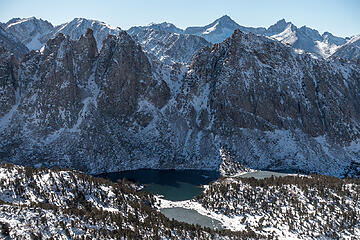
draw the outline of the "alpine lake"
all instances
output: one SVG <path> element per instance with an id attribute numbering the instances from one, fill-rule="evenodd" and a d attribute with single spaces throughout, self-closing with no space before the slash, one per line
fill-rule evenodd
<path id="1" fill-rule="evenodd" d="M 159 195 L 164 199 L 172 201 L 179 201 L 190 200 L 201 194 L 203 190 L 202 185 L 207 185 L 221 177 L 218 171 L 208 170 L 168 170 L 146 169 L 139 169 L 110 173 L 105 173 L 96 176 L 109 179 L 115 182 L 124 178 L 130 181 L 139 183 L 144 185 L 143 191 L 153 193 L 151 194 Z M 219 221 L 201 214 L 194 210 L 178 207 L 173 207 L 171 208 L 164 208 L 160 209 L 160 212 L 170 219 L 174 219 L 178 221 L 185 222 L 191 224 L 198 224 L 204 227 L 209 227 L 213 229 L 221 229 L 223 224 Z M 273 176 L 276 177 L 288 175 L 288 173 L 273 172 L 265 171 L 255 171 L 238 176 L 250 178 L 253 177 L 259 179 L 265 178 Z"/>

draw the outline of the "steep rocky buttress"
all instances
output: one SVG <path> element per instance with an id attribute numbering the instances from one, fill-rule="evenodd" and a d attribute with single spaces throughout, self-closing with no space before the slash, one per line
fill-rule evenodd
<path id="1" fill-rule="evenodd" d="M 338 176 L 357 175 L 356 167 L 360 158 L 359 129 L 360 99 L 359 95 L 360 67 L 353 63 L 345 63 L 334 60 L 316 60 L 305 54 L 298 55 L 289 47 L 269 38 L 243 33 L 238 30 L 228 39 L 211 47 L 206 47 L 197 53 L 188 67 L 181 64 L 165 65 L 158 64 L 149 59 L 127 33 L 121 31 L 118 36 L 108 35 L 98 53 L 92 31 L 88 30 L 78 41 L 61 34 L 52 39 L 39 51 L 33 51 L 26 55 L 18 65 L 5 57 L 1 57 L 1 98 L 0 155 L 2 161 L 40 166 L 56 165 L 73 168 L 92 173 L 97 173 L 147 167 L 156 168 L 198 168 L 217 169 L 221 161 L 220 150 L 227 151 L 233 159 L 246 167 L 308 171 Z M 4 49 L 2 56 L 7 55 Z"/>

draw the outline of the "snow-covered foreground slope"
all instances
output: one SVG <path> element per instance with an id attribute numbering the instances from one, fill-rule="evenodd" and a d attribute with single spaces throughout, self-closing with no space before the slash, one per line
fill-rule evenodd
<path id="1" fill-rule="evenodd" d="M 13 165 L 1 164 L 0 169 L 0 239 L 81 239 L 85 238 L 94 239 L 211 239 L 232 239 L 247 238 L 251 236 L 255 238 L 260 237 L 251 231 L 229 232 L 216 231 L 170 220 L 158 212 L 155 207 L 156 199 L 151 195 L 138 191 L 136 186 L 125 181 L 114 183 L 104 179 L 91 177 L 71 170 L 50 169 L 34 169 L 30 167 L 22 167 Z"/>
<path id="2" fill-rule="evenodd" d="M 194 200 L 174 202 L 158 198 L 160 202 L 159 208 L 179 207 L 196 210 L 201 214 L 208 216 L 221 222 L 224 227 L 233 230 L 252 230 L 257 233 L 272 239 L 358 239 L 360 232 L 360 223 L 359 219 L 360 209 L 360 200 L 359 196 L 360 186 L 359 180 L 349 179 L 343 180 L 331 177 L 316 175 L 303 177 L 299 176 L 291 176 L 259 180 L 233 177 L 220 179 L 206 187 L 204 192 Z"/>

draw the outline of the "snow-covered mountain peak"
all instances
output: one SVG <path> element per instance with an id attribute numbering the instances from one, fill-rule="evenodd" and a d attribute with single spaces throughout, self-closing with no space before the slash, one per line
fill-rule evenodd
<path id="1" fill-rule="evenodd" d="M 140 44 L 145 52 L 150 56 L 155 57 L 163 63 L 167 64 L 172 65 L 176 62 L 179 63 L 190 63 L 195 53 L 204 47 L 213 45 L 200 36 L 188 35 L 190 34 L 173 33 L 146 28 L 135 27 L 127 31 L 135 41 L 136 40 L 138 44 Z"/>
<path id="2" fill-rule="evenodd" d="M 216 21 L 212 24 L 217 23 L 221 26 L 228 27 L 235 27 L 239 26 L 236 22 L 227 15 L 225 15 L 220 18 L 216 20 L 214 20 Z"/>
<path id="3" fill-rule="evenodd" d="M 101 21 L 89 19 L 83 18 L 74 18 L 72 21 L 67 24 L 68 25 L 76 25 L 78 27 L 89 26 L 99 25 L 105 28 L 111 29 L 114 30 L 120 29 L 119 27 L 115 27 L 105 23 Z"/>
<path id="4" fill-rule="evenodd" d="M 53 25 L 49 22 L 40 18 L 41 19 L 38 19 L 34 17 L 31 17 L 27 18 L 14 18 L 10 20 L 6 23 L 7 27 L 8 28 L 12 27 L 16 25 L 27 23 L 33 25 L 39 24 L 41 27 L 50 29 L 53 28 Z"/>
<path id="5" fill-rule="evenodd" d="M 305 35 L 311 39 L 314 40 L 320 40 L 318 41 L 322 40 L 322 38 L 318 31 L 314 29 L 310 28 L 306 26 L 302 26 L 302 27 L 298 29 L 299 32 Z"/>
<path id="6" fill-rule="evenodd" d="M 213 22 L 203 27 L 190 27 L 186 28 L 185 33 L 187 34 L 196 35 L 204 37 L 207 41 L 214 43 L 218 43 L 224 41 L 227 37 L 231 36 L 235 29 L 241 29 L 243 30 L 241 26 L 239 25 L 228 16 L 226 15 L 225 15 L 218 19 L 217 19 Z"/>
<path id="7" fill-rule="evenodd" d="M 41 37 L 51 31 L 54 28 L 52 24 L 47 21 L 33 17 L 28 18 L 16 18 L 12 19 L 5 24 L 5 30 L 18 38 L 24 45 L 31 50 L 35 50 L 40 49 L 43 44 Z"/>
<path id="8" fill-rule="evenodd" d="M 286 44 L 293 45 L 298 39 L 298 37 L 296 35 L 296 28 L 293 24 L 289 23 L 282 32 L 278 33 L 279 34 L 272 35 L 272 39 L 273 38 L 281 42 Z"/>
<path id="9" fill-rule="evenodd" d="M 148 28 L 154 30 L 167 32 L 172 33 L 178 33 L 180 34 L 184 32 L 185 31 L 175 26 L 174 24 L 166 22 L 161 22 L 163 23 L 152 23 L 148 25 Z"/>
<path id="10" fill-rule="evenodd" d="M 326 58 L 333 54 L 336 50 L 340 46 L 344 44 L 346 40 L 344 38 L 336 37 L 326 31 L 322 36 L 317 30 L 304 26 L 297 28 L 294 24 L 290 22 L 286 22 L 285 19 L 282 19 L 267 29 L 265 35 L 273 38 L 285 44 L 291 45 L 298 53 L 302 53 L 306 52 L 310 53 L 313 57 L 318 58 Z"/>
<path id="11" fill-rule="evenodd" d="M 360 34 L 358 35 L 356 35 L 351 38 L 348 42 L 349 43 L 356 43 L 360 44 Z"/>
<path id="12" fill-rule="evenodd" d="M 322 35 L 323 41 L 328 43 L 331 44 L 342 45 L 346 43 L 346 40 L 343 38 L 334 36 L 334 35 L 328 32 L 324 32 Z"/>
<path id="13" fill-rule="evenodd" d="M 121 30 L 119 27 L 112 26 L 100 21 L 82 18 L 76 18 L 71 21 L 67 23 L 58 26 L 51 32 L 46 36 L 46 39 L 52 38 L 56 36 L 60 32 L 66 35 L 69 35 L 71 40 L 76 40 L 80 38 L 85 32 L 86 34 L 87 29 L 92 29 L 97 43 L 98 49 L 101 49 L 102 44 L 104 39 L 109 35 L 118 35 Z"/>
<path id="14" fill-rule="evenodd" d="M 338 57 L 349 60 L 360 62 L 360 34 L 355 36 L 354 36 L 344 44 L 344 45 L 337 49 L 333 56 Z"/>
<path id="15" fill-rule="evenodd" d="M 286 20 L 285 19 L 281 19 L 274 24 L 270 26 L 267 30 L 267 34 L 265 34 L 269 36 L 274 35 L 276 35 L 281 33 L 287 29 L 291 29 L 291 31 L 294 31 L 296 28 L 297 27 L 290 22 L 286 22 Z"/>

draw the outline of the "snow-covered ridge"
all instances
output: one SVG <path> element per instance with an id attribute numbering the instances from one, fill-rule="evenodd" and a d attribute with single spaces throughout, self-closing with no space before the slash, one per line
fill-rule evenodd
<path id="1" fill-rule="evenodd" d="M 142 30 L 150 29 L 152 30 L 161 31 L 170 33 L 174 33 L 183 34 L 184 32 L 185 31 L 181 29 L 176 27 L 174 24 L 166 22 L 162 22 L 164 23 L 152 23 L 146 26 L 136 26 L 132 27 L 126 31 L 133 33 Z"/>
<path id="2" fill-rule="evenodd" d="M 205 26 L 195 27 L 189 27 L 184 30 L 177 27 L 173 24 L 167 22 L 159 23 L 152 23 L 146 26 L 141 26 L 131 27 L 128 31 L 132 33 L 147 30 L 154 30 L 168 33 L 187 34 L 199 36 L 212 43 L 219 43 L 231 36 L 235 29 L 239 29 L 246 33 L 250 32 L 261 35 L 272 37 L 285 44 L 289 44 L 295 48 L 300 53 L 306 52 L 311 53 L 313 57 L 320 58 L 327 58 L 335 53 L 338 48 L 346 43 L 348 38 L 337 37 L 327 32 L 320 35 L 318 31 L 305 26 L 298 28 L 293 24 L 282 19 L 268 28 L 260 27 L 255 28 L 242 26 L 235 22 L 229 16 L 225 15 Z M 82 33 L 83 35 L 87 28 L 92 28 L 97 42 L 98 48 L 101 49 L 102 42 L 108 34 L 118 35 L 120 28 L 112 26 L 100 21 L 81 18 L 76 18 L 69 23 L 65 23 L 55 27 L 46 21 L 32 17 L 21 19 L 16 17 L 3 25 L 6 30 L 10 32 L 31 50 L 37 50 L 41 48 L 49 38 L 55 37 L 57 33 L 61 32 L 71 37 L 71 39 L 78 39 Z M 342 58 L 354 58 L 354 54 L 343 54 Z M 162 47 L 160 43 L 158 47 Z"/>
<path id="3" fill-rule="evenodd" d="M 290 22 L 286 22 L 285 19 L 281 19 L 276 23 L 267 28 L 260 27 L 256 28 L 241 26 L 234 21 L 228 16 L 226 15 L 205 26 L 193 27 L 189 27 L 184 30 L 178 28 L 171 24 L 166 23 L 156 24 L 152 24 L 148 26 L 137 27 L 133 27 L 129 29 L 132 33 L 135 29 L 150 29 L 176 33 L 183 33 L 200 36 L 212 43 L 219 43 L 231 36 L 234 30 L 238 29 L 247 33 L 251 32 L 260 35 L 271 37 L 281 42 L 292 46 L 300 53 L 306 52 L 311 53 L 313 57 L 320 58 L 327 58 L 333 54 L 341 46 L 345 44 L 347 40 L 345 38 L 337 37 L 327 32 L 320 35 L 318 31 L 305 26 L 299 28 Z"/>
<path id="4" fill-rule="evenodd" d="M 342 46 L 336 49 L 336 50 L 333 55 L 334 58 L 338 57 L 347 60 L 352 60 L 356 62 L 360 62 L 360 35 L 355 35 L 357 36 L 354 36 L 350 39 Z"/>
<path id="5" fill-rule="evenodd" d="M 54 28 L 52 24 L 45 20 L 35 18 L 34 16 L 30 18 L 24 18 L 22 19 L 18 18 L 12 19 L 5 24 L 5 30 L 9 32 L 15 36 L 25 45 L 31 50 L 38 50 L 43 46 L 46 40 L 42 38 Z"/>
<path id="6" fill-rule="evenodd" d="M 127 31 L 131 36 L 135 40 L 142 46 L 143 50 L 159 59 L 160 61 L 171 65 L 175 63 L 179 63 L 190 64 L 191 60 L 200 49 L 211 46 L 211 44 L 204 39 L 200 37 L 187 34 L 170 33 L 165 31 L 160 31 L 149 29 L 133 28 Z"/>
<path id="7" fill-rule="evenodd" d="M 100 21 L 82 18 L 76 18 L 71 21 L 67 23 L 57 26 L 50 32 L 46 36 L 46 38 L 54 38 L 58 33 L 62 33 L 69 36 L 73 40 L 79 39 L 81 35 L 85 34 L 86 30 L 90 28 L 93 30 L 95 39 L 96 39 L 98 49 L 101 49 L 104 39 L 109 35 L 118 35 L 121 30 L 119 27 L 115 27 Z"/>
<path id="8" fill-rule="evenodd" d="M 88 28 L 93 28 L 96 41 L 99 49 L 101 49 L 102 43 L 105 38 L 110 34 L 117 35 L 121 29 L 117 27 L 110 26 L 110 25 L 100 21 L 87 19 L 83 18 L 76 18 L 69 22 L 54 27 L 51 23 L 34 17 L 21 19 L 17 18 L 13 19 L 4 24 L 5 30 L 11 33 L 19 39 L 24 44 L 31 50 L 38 50 L 50 39 L 56 37 L 57 33 L 62 33 L 66 35 L 69 35 L 71 39 L 75 40 L 80 38 L 80 36 L 84 34 Z"/>

